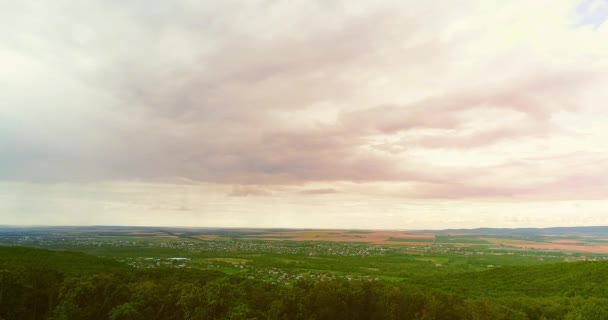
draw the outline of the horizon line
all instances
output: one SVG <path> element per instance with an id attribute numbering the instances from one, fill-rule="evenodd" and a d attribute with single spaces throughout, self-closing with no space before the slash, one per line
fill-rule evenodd
<path id="1" fill-rule="evenodd" d="M 467 230 L 496 229 L 512 230 L 525 229 L 553 229 L 576 228 L 608 228 L 608 225 L 583 225 L 561 226 L 535 227 L 486 227 L 464 228 L 425 229 L 412 229 L 390 228 L 336 228 L 314 227 L 240 227 L 206 226 L 181 226 L 159 225 L 49 225 L 8 225 L 0 224 L 0 228 L 19 228 L 23 229 L 32 228 L 92 228 L 96 227 L 133 228 L 165 228 L 188 229 L 219 229 L 242 230 L 246 229 L 261 230 L 275 230 L 279 229 L 284 230 L 352 230 L 375 231 L 414 231 L 418 232 L 423 231 Z"/>

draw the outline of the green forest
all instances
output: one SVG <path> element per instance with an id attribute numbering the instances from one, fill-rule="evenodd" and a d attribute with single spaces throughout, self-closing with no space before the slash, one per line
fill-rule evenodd
<path id="1" fill-rule="evenodd" d="M 218 271 L 170 267 L 136 268 L 112 259 L 71 251 L 59 251 L 21 247 L 0 247 L 0 319 L 283 319 L 591 319 L 608 319 L 608 262 L 587 262 L 555 263 L 525 266 L 507 266 L 488 270 L 426 275 L 421 274 L 404 281 L 372 281 L 368 279 L 328 279 L 317 282 L 304 277 L 285 286 Z"/>

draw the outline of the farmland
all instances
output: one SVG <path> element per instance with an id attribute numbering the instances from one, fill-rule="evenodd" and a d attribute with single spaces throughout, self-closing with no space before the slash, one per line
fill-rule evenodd
<path id="1" fill-rule="evenodd" d="M 605 294 L 598 287 L 604 280 L 602 269 L 608 265 L 607 237 L 602 229 L 575 228 L 571 229 L 505 230 L 452 230 L 430 231 L 368 230 L 209 229 L 142 227 L 58 227 L 20 228 L 2 227 L 0 231 L 0 248 L 4 257 L 0 266 L 0 272 L 46 268 L 69 278 L 81 279 L 107 273 L 126 272 L 135 276 L 133 291 L 139 290 L 139 277 L 156 280 L 149 272 L 160 272 L 161 277 L 207 277 L 247 283 L 252 286 L 274 292 L 298 290 L 320 290 L 326 286 L 377 286 L 378 290 L 406 290 L 402 293 L 422 292 L 422 300 L 439 293 L 462 299 L 461 303 L 488 304 L 498 308 L 507 307 L 523 312 L 528 319 L 541 319 L 523 311 L 520 299 L 525 298 L 536 304 L 541 298 L 564 306 L 561 315 L 579 312 L 579 307 Z M 552 318 L 546 305 L 537 312 L 548 319 Z M 309 310 L 293 311 L 286 301 L 285 315 Z M 251 318 L 282 318 L 267 317 L 269 310 Z M 3 313 L 2 318 L 14 319 L 9 313 Z M 584 300 L 570 300 L 573 294 Z M 251 297 L 243 296 L 247 305 Z M 492 301 L 466 300 L 481 298 Z M 68 284 L 56 284 L 62 288 Z"/>
<path id="2" fill-rule="evenodd" d="M 406 280 L 414 275 L 423 275 L 482 270 L 504 266 L 528 265 L 575 261 L 594 261 L 608 259 L 605 254 L 608 244 L 601 242 L 603 238 L 585 234 L 571 235 L 528 235 L 524 234 L 500 235 L 486 235 L 440 232 L 353 230 L 193 229 L 165 228 L 137 228 L 91 227 L 87 228 L 58 228 L 4 229 L 0 236 L 0 244 L 7 246 L 26 246 L 59 250 L 78 251 L 118 261 L 137 268 L 152 268 L 161 266 L 215 270 L 230 274 L 238 274 L 251 278 L 259 278 L 272 283 L 288 284 L 291 280 L 304 277 L 319 278 L 361 278 L 392 281 Z"/>

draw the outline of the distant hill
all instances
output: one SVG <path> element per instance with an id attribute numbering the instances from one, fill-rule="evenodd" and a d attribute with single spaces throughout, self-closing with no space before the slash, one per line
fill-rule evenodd
<path id="1" fill-rule="evenodd" d="M 0 225 L 0 233 L 17 232 L 27 231 L 28 233 L 37 232 L 41 233 L 52 232 L 113 232 L 144 231 L 153 232 L 158 231 L 181 232 L 212 233 L 223 232 L 271 232 L 304 231 L 333 230 L 335 229 L 317 228 L 246 228 L 196 227 L 132 226 L 18 226 Z M 454 229 L 440 229 L 408 230 L 408 231 L 420 233 L 433 233 L 440 234 L 461 233 L 481 235 L 505 235 L 509 234 L 528 235 L 608 235 L 608 226 L 574 226 L 572 227 L 523 228 L 486 228 Z"/>
<path id="2" fill-rule="evenodd" d="M 578 227 L 561 227 L 539 228 L 485 228 L 463 229 L 452 229 L 430 230 L 417 230 L 414 232 L 429 233 L 433 233 L 441 235 L 456 234 L 485 235 L 547 235 L 566 236 L 571 235 L 578 236 L 582 235 L 599 236 L 608 236 L 608 226 L 582 226 Z"/>

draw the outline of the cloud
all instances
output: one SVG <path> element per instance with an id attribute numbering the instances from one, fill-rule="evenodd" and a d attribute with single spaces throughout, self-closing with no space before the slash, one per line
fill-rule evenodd
<path id="1" fill-rule="evenodd" d="M 249 185 L 235 185 L 232 190 L 228 195 L 232 197 L 237 197 L 260 196 L 268 196 L 273 194 L 268 190 L 262 187 Z"/>
<path id="2" fill-rule="evenodd" d="M 380 149 L 391 151 L 404 151 L 409 147 L 436 148 L 471 148 L 487 146 L 507 140 L 531 137 L 541 137 L 558 133 L 562 129 L 552 123 L 551 116 L 555 113 L 580 111 L 583 107 L 577 99 L 584 91 L 598 82 L 605 83 L 608 79 L 598 71 L 563 72 L 559 73 L 551 72 L 530 80 L 513 79 L 499 87 L 482 87 L 439 98 L 434 98 L 404 106 L 379 107 L 344 116 L 346 124 L 353 128 L 369 128 L 380 134 L 411 133 L 403 136 L 394 144 L 383 143 L 379 145 Z M 420 134 L 421 129 L 438 129 L 432 134 Z M 507 121 L 496 121 L 501 118 Z"/>
<path id="3" fill-rule="evenodd" d="M 335 189 L 331 188 L 320 188 L 318 189 L 308 189 L 302 190 L 299 192 L 303 194 L 314 195 L 333 194 L 338 193 L 339 191 Z"/>
<path id="4" fill-rule="evenodd" d="M 287 185 L 357 183 L 409 184 L 408 196 L 421 198 L 542 197 L 570 192 L 585 182 L 592 183 L 585 168 L 572 169 L 563 154 L 577 153 L 594 158 L 606 156 L 601 138 L 608 136 L 604 129 L 587 130 L 584 125 L 607 115 L 600 106 L 605 94 L 608 49 L 599 41 L 607 29 L 604 24 L 593 30 L 577 24 L 577 2 L 563 1 L 538 3 L 469 1 L 463 4 L 388 1 L 379 3 L 323 2 L 250 3 L 194 3 L 183 1 L 161 4 L 106 2 L 74 3 L 60 1 L 42 4 L 5 3 L 0 11 L 0 51 L 3 89 L 1 98 L 11 107 L 0 109 L 0 180 L 55 182 L 142 181 L 185 181 L 233 186 L 230 196 L 275 196 L 273 187 Z M 552 170 L 538 170 L 538 163 L 521 160 L 545 151 L 554 157 L 544 163 Z M 308 195 L 343 189 L 330 186 L 300 191 Z M 583 196 L 600 197 L 596 189 L 579 188 Z M 590 142 L 584 145 L 572 140 L 573 135 Z M 542 178 L 529 180 L 535 170 Z M 553 191 L 537 192 L 538 187 Z M 397 189 L 386 194 L 402 193 Z"/>

